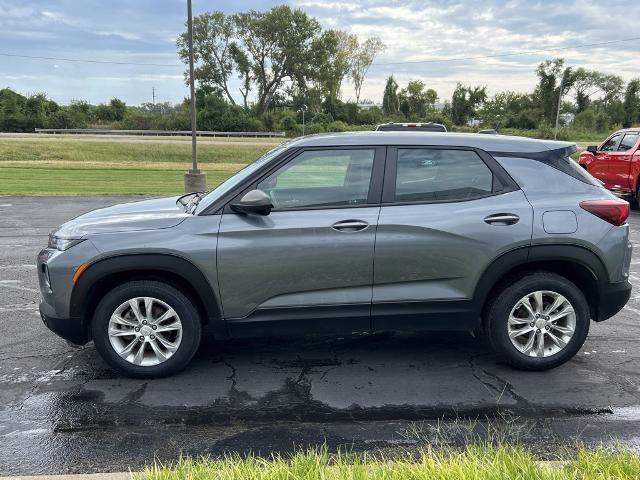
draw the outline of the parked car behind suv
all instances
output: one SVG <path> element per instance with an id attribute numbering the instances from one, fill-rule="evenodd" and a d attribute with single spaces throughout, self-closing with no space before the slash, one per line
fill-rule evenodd
<path id="1" fill-rule="evenodd" d="M 640 198 L 640 129 L 626 129 L 615 132 L 599 146 L 590 146 L 579 156 L 579 164 L 595 177 L 603 182 L 605 186 L 619 196 L 637 200 Z"/>
<path id="2" fill-rule="evenodd" d="M 209 192 L 119 205 L 87 213 L 59 227 L 38 257 L 42 319 L 50 329 L 78 345 L 93 340 L 97 350 L 113 368 L 129 376 L 156 377 L 176 372 L 189 362 L 197 350 L 205 323 L 218 339 L 283 334 L 337 334 L 389 330 L 445 330 L 476 331 L 487 337 L 498 355 L 517 368 L 540 371 L 560 365 L 575 355 L 585 341 L 591 319 L 602 322 L 620 310 L 630 297 L 628 203 L 615 197 L 568 157 L 576 150 L 573 144 L 491 135 L 390 132 L 363 132 L 302 137 L 275 148 Z"/>

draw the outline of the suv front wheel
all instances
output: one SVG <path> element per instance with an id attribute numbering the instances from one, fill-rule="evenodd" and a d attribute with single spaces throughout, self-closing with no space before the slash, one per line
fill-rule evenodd
<path id="1" fill-rule="evenodd" d="M 579 288 L 569 280 L 557 274 L 540 272 L 527 275 L 498 292 L 487 309 L 486 322 L 486 333 L 495 352 L 514 367 L 525 370 L 547 370 L 563 364 L 575 355 L 583 345 L 589 331 L 590 313 L 588 303 Z"/>
<path id="2" fill-rule="evenodd" d="M 96 309 L 91 327 L 93 340 L 96 348 L 106 362 L 114 369 L 127 376 L 143 378 L 156 378 L 172 374 L 183 369 L 197 352 L 201 338 L 201 322 L 197 310 L 188 298 L 172 286 L 157 281 L 132 281 L 117 287 L 106 294 Z"/>

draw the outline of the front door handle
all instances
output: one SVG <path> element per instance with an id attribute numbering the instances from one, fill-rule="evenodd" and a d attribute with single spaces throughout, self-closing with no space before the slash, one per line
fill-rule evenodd
<path id="1" fill-rule="evenodd" d="M 497 214 L 493 214 L 488 216 L 484 218 L 485 223 L 492 225 L 512 225 L 517 223 L 521 219 L 518 215 L 507 213 L 499 213 Z"/>
<path id="2" fill-rule="evenodd" d="M 333 229 L 340 232 L 356 232 L 364 230 L 370 225 L 366 222 L 361 220 L 345 220 L 334 223 L 331 227 Z"/>

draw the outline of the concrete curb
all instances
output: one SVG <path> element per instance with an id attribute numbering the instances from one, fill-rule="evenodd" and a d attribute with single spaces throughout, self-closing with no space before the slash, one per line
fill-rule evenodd
<path id="1" fill-rule="evenodd" d="M 78 480 L 82 479 L 91 480 L 129 480 L 133 477 L 131 473 L 119 472 L 121 473 L 107 473 L 85 474 L 54 475 L 19 476 L 4 476 L 0 477 L 0 480 Z"/>

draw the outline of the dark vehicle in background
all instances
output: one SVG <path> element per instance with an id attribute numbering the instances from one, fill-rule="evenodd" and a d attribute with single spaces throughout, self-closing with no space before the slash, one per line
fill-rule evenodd
<path id="1" fill-rule="evenodd" d="M 387 123 L 378 125 L 375 130 L 378 131 L 408 131 L 431 132 L 448 132 L 444 125 L 432 122 L 428 122 L 426 123 Z"/>
<path id="2" fill-rule="evenodd" d="M 618 130 L 598 146 L 590 146 L 579 157 L 578 163 L 596 178 L 603 182 L 606 188 L 619 196 L 637 200 L 640 198 L 640 128 Z"/>

